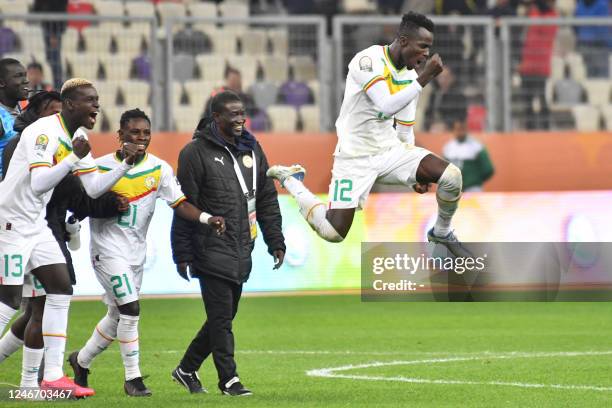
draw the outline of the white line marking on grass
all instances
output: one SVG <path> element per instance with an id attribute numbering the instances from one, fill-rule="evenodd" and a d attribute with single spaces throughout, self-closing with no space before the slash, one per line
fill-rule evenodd
<path id="1" fill-rule="evenodd" d="M 373 351 L 332 350 L 236 350 L 236 354 L 254 354 L 287 355 L 349 355 L 382 356 L 395 356 L 404 355 L 408 356 L 421 355 L 443 356 L 456 355 L 481 355 L 494 352 L 487 351 L 483 352 L 452 352 L 428 351 L 395 352 Z M 167 354 L 171 354 L 184 353 L 186 350 L 161 350 L 154 353 Z"/>
<path id="2" fill-rule="evenodd" d="M 0 382 L 0 386 L 7 386 L 17 388 L 19 388 L 19 385 L 11 384 L 13 383 Z"/>
<path id="3" fill-rule="evenodd" d="M 612 391 L 612 387 L 588 385 L 556 384 L 525 383 L 519 382 L 489 381 L 475 381 L 451 379 L 437 379 L 411 378 L 399 376 L 392 377 L 342 374 L 343 371 L 380 367 L 406 365 L 435 364 L 462 361 L 472 361 L 490 359 L 539 358 L 554 357 L 568 357 L 612 355 L 612 351 L 578 351 L 576 352 L 513 352 L 501 354 L 483 354 L 474 356 L 425 359 L 404 361 L 376 362 L 354 365 L 348 365 L 310 370 L 305 373 L 312 377 L 335 378 L 375 381 L 394 381 L 423 384 L 462 385 L 488 385 L 509 386 L 527 388 L 548 388 L 568 390 Z"/>

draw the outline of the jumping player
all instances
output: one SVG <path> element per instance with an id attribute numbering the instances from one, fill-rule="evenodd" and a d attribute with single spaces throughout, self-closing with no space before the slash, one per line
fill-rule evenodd
<path id="1" fill-rule="evenodd" d="M 278 180 L 297 201 L 303 216 L 320 237 L 331 242 L 340 242 L 348 235 L 356 208 L 361 210 L 374 183 L 408 185 L 421 194 L 426 192 L 430 183 L 437 183 L 438 216 L 435 225 L 428 233 L 428 240 L 443 244 L 457 256 L 464 256 L 464 250 L 450 229 L 451 219 L 457 208 L 461 194 L 462 180 L 460 169 L 426 150 L 415 146 L 413 129 L 419 95 L 423 88 L 443 70 L 443 62 L 438 54 L 430 55 L 433 39 L 434 23 L 425 16 L 411 12 L 404 15 L 395 39 L 390 45 L 370 47 L 356 54 L 349 64 L 343 103 L 336 124 L 338 138 L 329 190 L 329 209 L 302 184 L 305 170 L 301 165 L 271 167 L 266 175 Z M 420 75 L 415 70 L 422 66 Z"/>

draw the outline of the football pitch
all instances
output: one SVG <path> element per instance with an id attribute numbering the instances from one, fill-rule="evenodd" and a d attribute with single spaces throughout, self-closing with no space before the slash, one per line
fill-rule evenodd
<path id="1" fill-rule="evenodd" d="M 204 314 L 200 299 L 144 299 L 141 306 L 141 367 L 146 383 L 154 394 L 149 398 L 127 398 L 123 391 L 123 369 L 117 343 L 113 345 L 95 361 L 91 368 L 90 384 L 98 394 L 86 400 L 53 403 L 59 405 L 102 407 L 159 406 L 324 407 L 370 406 L 408 407 L 595 407 L 612 406 L 612 306 L 608 303 L 363 303 L 357 295 L 248 297 L 242 299 L 234 327 L 239 374 L 244 384 L 254 392 L 254 396 L 233 398 L 221 395 L 216 387 L 217 379 L 212 361 L 206 360 L 199 374 L 209 394 L 192 395 L 171 381 L 170 372 L 177 364 L 184 350 L 202 322 Z M 83 344 L 105 309 L 100 301 L 76 301 L 72 303 L 69 327 L 68 352 Z M 0 365 L 1 381 L 18 385 L 21 359 L 19 352 Z M 10 401 L 3 394 L 0 406 L 34 406 L 47 403 L 21 403 Z M 68 364 L 64 367 L 71 376 Z"/>

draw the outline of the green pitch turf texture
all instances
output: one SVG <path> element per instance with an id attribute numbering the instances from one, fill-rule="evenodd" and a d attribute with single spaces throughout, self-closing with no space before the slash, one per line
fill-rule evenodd
<path id="1" fill-rule="evenodd" d="M 235 327 L 238 369 L 242 380 L 255 394 L 249 397 L 231 398 L 219 394 L 213 362 L 207 360 L 200 371 L 201 379 L 210 394 L 191 395 L 170 380 L 170 372 L 177 364 L 184 350 L 202 322 L 203 310 L 199 299 L 147 299 L 142 301 L 141 334 L 141 369 L 154 396 L 148 398 L 127 398 L 123 391 L 123 370 L 117 343 L 113 345 L 95 361 L 91 368 L 90 384 L 98 394 L 86 400 L 71 402 L 54 402 L 52 406 L 133 407 L 213 406 L 218 407 L 343 407 L 352 406 L 432 407 L 612 407 L 612 304 L 601 303 L 362 303 L 357 295 L 336 296 L 254 297 L 242 299 Z M 72 303 L 67 351 L 82 346 L 105 309 L 101 302 L 79 301 Z M 0 365 L 1 382 L 19 383 L 21 352 Z M 310 377 L 306 372 L 344 366 L 362 366 L 330 373 L 351 378 Z M 45 403 L 7 401 L 4 394 L 0 406 L 37 406 Z"/>

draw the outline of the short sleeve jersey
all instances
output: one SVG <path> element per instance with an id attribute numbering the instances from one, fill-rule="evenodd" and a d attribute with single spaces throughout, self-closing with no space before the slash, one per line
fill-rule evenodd
<path id="1" fill-rule="evenodd" d="M 98 256 L 102 258 L 117 258 L 131 265 L 138 266 L 144 264 L 146 252 L 146 237 L 149 225 L 153 215 L 157 198 L 164 199 L 173 209 L 186 199 L 176 178 L 171 167 L 164 161 L 149 153 L 125 174 L 110 190 L 129 199 L 129 210 L 117 217 L 97 219 L 90 218 L 91 238 L 90 249 L 92 257 Z M 120 165 L 122 160 L 115 154 L 108 154 L 96 160 L 100 172 L 108 172 Z"/>
<path id="2" fill-rule="evenodd" d="M 0 221 L 10 223 L 12 228 L 25 234 L 37 230 L 46 225 L 44 218 L 46 214 L 45 209 L 54 189 L 42 194 L 36 194 L 31 187 L 31 170 L 40 167 L 51 167 L 59 163 L 72 152 L 72 140 L 60 113 L 37 120 L 23 131 L 19 142 L 14 152 L 8 171 L 0 185 Z M 93 172 L 98 169 L 92 156 L 88 154 L 74 165 L 74 173 L 78 175 Z M 82 136 L 87 138 L 85 131 L 80 127 L 75 133 L 74 137 Z"/>
<path id="3" fill-rule="evenodd" d="M 357 53 L 349 63 L 343 102 L 336 124 L 338 139 L 335 155 L 349 157 L 367 156 L 377 154 L 400 143 L 394 128 L 394 121 L 406 126 L 414 126 L 418 96 L 410 103 L 393 117 L 385 116 L 373 103 L 366 93 L 369 88 L 378 82 L 382 81 L 387 84 L 391 94 L 396 93 L 416 80 L 418 76 L 415 70 L 410 70 L 406 68 L 398 69 L 394 66 L 389 54 L 388 46 L 375 45 Z"/>

